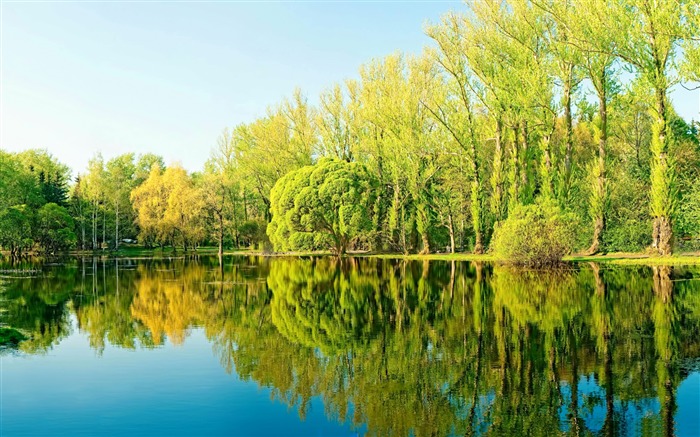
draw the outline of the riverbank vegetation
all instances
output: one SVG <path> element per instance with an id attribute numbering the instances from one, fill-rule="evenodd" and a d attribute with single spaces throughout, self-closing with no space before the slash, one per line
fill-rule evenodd
<path id="1" fill-rule="evenodd" d="M 700 79 L 700 3 L 696 0 L 662 0 L 652 5 L 642 0 L 551 2 L 506 2 L 475 2 L 425 28 L 431 42 L 419 56 L 395 54 L 362 65 L 358 77 L 329 87 L 312 105 L 299 89 L 256 120 L 224 130 L 203 170 L 191 173 L 154 155 L 125 154 L 106 161 L 97 154 L 84 172 L 71 179 L 68 169 L 45 152 L 0 153 L 0 246 L 14 254 L 37 248 L 50 253 L 69 247 L 85 250 L 116 249 L 125 241 L 137 240 L 147 248 L 170 246 L 187 250 L 202 244 L 218 244 L 219 249 L 254 246 L 268 250 L 366 250 L 397 253 L 484 252 L 529 263 L 551 254 L 554 260 L 567 253 L 641 252 L 664 256 L 678 250 L 696 250 L 700 245 L 700 125 L 677 116 L 668 94 L 675 86 Z"/>

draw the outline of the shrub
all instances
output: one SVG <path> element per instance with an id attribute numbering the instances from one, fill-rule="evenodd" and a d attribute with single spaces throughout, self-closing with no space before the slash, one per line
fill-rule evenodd
<path id="1" fill-rule="evenodd" d="M 565 255 L 571 252 L 575 239 L 576 220 L 574 216 L 564 212 L 552 201 L 542 201 L 531 205 L 518 205 L 510 213 L 507 219 L 499 224 L 495 230 L 491 247 L 495 256 L 514 263 L 534 266 L 551 265 L 559 263 Z"/>

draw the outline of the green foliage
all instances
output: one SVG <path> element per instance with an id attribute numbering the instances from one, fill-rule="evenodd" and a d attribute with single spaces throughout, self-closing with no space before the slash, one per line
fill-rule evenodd
<path id="1" fill-rule="evenodd" d="M 139 235 L 141 241 L 147 244 L 172 245 L 182 245 L 185 250 L 204 240 L 204 216 L 205 200 L 202 191 L 196 187 L 192 178 L 183 168 L 177 165 L 169 166 L 161 175 L 161 171 L 157 164 L 152 168 L 148 178 L 138 187 L 131 192 L 131 200 L 137 213 L 137 218 L 141 231 Z"/>
<path id="2" fill-rule="evenodd" d="M 239 239 L 242 246 L 254 247 L 267 239 L 265 232 L 266 224 L 258 220 L 249 220 L 242 223 L 238 228 Z"/>
<path id="3" fill-rule="evenodd" d="M 679 202 L 679 219 L 677 223 L 678 234 L 682 237 L 679 243 L 684 245 L 689 249 L 697 250 L 700 246 L 700 179 L 696 179 L 689 188 Z"/>
<path id="4" fill-rule="evenodd" d="M 651 150 L 652 154 L 651 165 L 651 173 L 650 210 L 652 217 L 673 217 L 676 205 L 675 170 L 673 160 L 668 157 L 668 148 L 667 143 L 659 138 L 661 129 L 665 130 L 668 128 L 660 125 L 665 123 L 665 120 L 661 120 L 653 125 L 652 132 Z"/>
<path id="5" fill-rule="evenodd" d="M 45 252 L 50 253 L 55 253 L 59 251 L 66 250 L 74 246 L 77 240 L 74 231 L 74 223 L 72 218 L 65 208 L 54 203 L 49 203 L 40 208 L 37 214 L 38 230 L 38 242 Z"/>
<path id="6" fill-rule="evenodd" d="M 373 227 L 370 214 L 374 201 L 373 197 L 376 183 L 366 167 L 358 163 L 350 163 L 336 159 L 324 158 L 314 165 L 305 167 L 287 174 L 276 183 L 270 195 L 272 219 L 266 231 L 276 250 L 332 249 L 338 254 L 345 253 L 349 246 L 360 237 L 366 237 Z"/>
<path id="7" fill-rule="evenodd" d="M 510 213 L 507 219 L 496 226 L 492 243 L 492 251 L 498 257 L 513 263 L 529 265 L 551 265 L 560 262 L 564 256 L 570 253 L 574 247 L 576 219 L 572 214 L 564 212 L 552 201 L 543 200 L 533 204 L 516 206 Z"/>
<path id="8" fill-rule="evenodd" d="M 23 341 L 27 339 L 23 334 L 16 330 L 11 328 L 0 327 L 0 351 L 5 348 L 16 349 L 19 344 Z"/>
<path id="9" fill-rule="evenodd" d="M 32 218 L 26 205 L 19 205 L 10 207 L 0 212 L 0 247 L 8 248 L 12 255 L 19 255 L 23 249 L 31 247 L 33 243 L 32 234 Z"/>

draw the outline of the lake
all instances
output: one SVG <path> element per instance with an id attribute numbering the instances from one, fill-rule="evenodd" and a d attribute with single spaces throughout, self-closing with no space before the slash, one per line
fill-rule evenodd
<path id="1" fill-rule="evenodd" d="M 535 271 L 476 262 L 410 261 L 352 258 L 223 257 L 194 256 L 185 258 L 141 259 L 77 258 L 57 262 L 1 264 L 0 285 L 2 304 L 2 435 L 150 435 L 339 436 L 554 435 L 700 435 L 700 267 L 624 267 L 587 263 L 571 264 L 559 270 Z"/>

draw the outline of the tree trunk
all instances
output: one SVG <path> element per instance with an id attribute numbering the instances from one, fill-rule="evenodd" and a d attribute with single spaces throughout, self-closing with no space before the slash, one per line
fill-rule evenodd
<path id="1" fill-rule="evenodd" d="M 502 122 L 499 116 L 496 120 L 495 143 L 494 160 L 491 180 L 491 184 L 493 192 L 491 204 L 491 211 L 494 216 L 496 221 L 503 219 L 503 160 L 502 129 Z"/>
<path id="2" fill-rule="evenodd" d="M 448 215 L 448 220 L 450 240 L 450 253 L 455 253 L 455 243 L 453 219 L 451 212 Z"/>
<path id="3" fill-rule="evenodd" d="M 593 255 L 597 254 L 600 250 L 600 245 L 604 228 L 604 217 L 594 217 L 594 231 L 592 243 L 586 252 L 586 255 Z"/>
<path id="4" fill-rule="evenodd" d="M 106 207 L 103 211 L 103 236 L 102 245 L 103 247 L 106 243 Z"/>
<path id="5" fill-rule="evenodd" d="M 92 219 L 92 249 L 93 251 L 97 249 L 97 203 L 96 200 L 93 204 Z"/>
<path id="6" fill-rule="evenodd" d="M 551 146 L 549 133 L 543 136 L 541 141 L 543 154 L 542 171 L 542 186 L 541 190 L 543 195 L 547 198 L 552 198 L 554 193 L 551 152 L 550 148 Z"/>
<path id="7" fill-rule="evenodd" d="M 652 246 L 658 254 L 663 256 L 672 254 L 673 235 L 671 214 L 673 209 L 672 189 L 673 169 L 670 165 L 668 157 L 667 130 L 666 122 L 667 116 L 665 90 L 660 87 L 656 89 L 656 97 L 657 113 L 651 147 L 653 155 L 651 166 L 651 213 L 654 218 L 653 225 Z"/>
<path id="8" fill-rule="evenodd" d="M 115 203 L 115 250 L 119 250 L 119 207 L 118 203 L 119 202 Z"/>
<path id="9" fill-rule="evenodd" d="M 510 167 L 508 181 L 509 185 L 509 193 L 508 206 L 511 208 L 520 203 L 521 199 L 520 195 L 521 191 L 520 182 L 520 175 L 523 170 L 521 168 L 521 160 L 519 146 L 519 139 L 517 135 L 517 130 L 515 130 L 516 135 L 514 136 L 512 144 L 510 148 Z"/>
<path id="10" fill-rule="evenodd" d="M 421 233 L 422 248 L 420 254 L 429 254 L 430 252 L 430 246 L 427 229 L 425 231 Z"/>
<path id="11" fill-rule="evenodd" d="M 662 217 L 655 217 L 653 223 L 653 241 L 652 245 L 656 250 L 658 254 L 664 256 L 672 254 L 672 237 L 673 237 L 671 221 L 668 217 L 660 216 Z"/>
<path id="12" fill-rule="evenodd" d="M 80 218 L 81 236 L 81 244 L 80 246 L 83 251 L 85 250 L 85 224 L 82 199 L 78 198 L 77 200 L 78 204 L 78 214 Z"/>
<path id="13" fill-rule="evenodd" d="M 218 254 L 220 258 L 223 254 L 223 248 L 224 232 L 223 213 L 222 211 L 218 213 L 219 219 L 219 229 Z"/>
<path id="14" fill-rule="evenodd" d="M 521 120 L 519 124 L 520 134 L 521 156 L 523 161 L 523 165 L 520 172 L 520 176 L 521 182 L 520 181 L 521 190 L 525 190 L 528 185 L 529 181 L 527 164 L 527 154 L 529 146 L 528 137 L 529 133 L 528 132 L 527 121 Z"/>
<path id="15" fill-rule="evenodd" d="M 247 196 L 244 189 L 243 193 L 243 197 L 244 215 L 244 221 L 247 221 L 248 219 L 248 215 L 247 200 Z"/>
<path id="16" fill-rule="evenodd" d="M 81 211 L 81 249 L 84 251 L 86 247 L 85 240 L 85 228 L 84 217 Z"/>
<path id="17" fill-rule="evenodd" d="M 573 65 L 569 64 L 567 67 L 567 77 L 565 78 L 563 91 L 564 105 L 565 133 L 566 151 L 565 150 L 564 180 L 561 189 L 562 194 L 561 198 L 565 203 L 568 198 L 570 184 L 571 180 L 572 168 L 573 136 L 572 123 L 571 102 Z"/>
<path id="18" fill-rule="evenodd" d="M 473 116 L 468 98 L 464 98 L 467 109 L 467 114 L 469 126 L 469 147 L 472 176 L 470 195 L 472 221 L 472 225 L 475 236 L 475 241 L 474 252 L 478 254 L 483 253 L 483 235 L 483 208 L 481 200 L 481 180 L 479 172 L 479 161 L 476 149 L 477 137 L 475 133 Z M 450 228 L 451 248 L 453 254 L 455 251 L 454 230 L 453 219 L 450 213 Z M 463 250 L 464 240 L 464 214 L 462 214 L 461 225 L 461 237 L 460 244 L 461 250 Z M 461 198 L 460 207 L 463 213 L 464 207 L 464 197 Z M 499 148 L 500 146 L 500 134 L 497 134 L 499 138 Z M 460 162 L 460 170 L 463 169 Z"/>
<path id="19" fill-rule="evenodd" d="M 605 207 L 607 194 L 605 161 L 607 144 L 607 113 L 606 90 L 605 86 L 606 76 L 605 69 L 603 69 L 599 86 L 599 107 L 600 129 L 600 135 L 598 151 L 598 159 L 597 178 L 592 195 L 591 205 L 591 209 L 594 225 L 594 233 L 592 243 L 587 252 L 588 256 L 600 252 L 600 246 L 605 225 Z"/>

